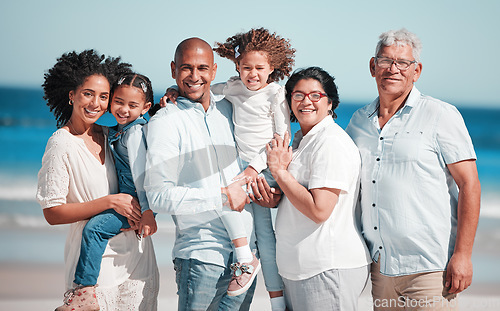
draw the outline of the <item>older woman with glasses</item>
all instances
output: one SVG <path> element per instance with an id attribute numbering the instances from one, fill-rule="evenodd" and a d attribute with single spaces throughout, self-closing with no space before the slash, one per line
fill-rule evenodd
<path id="1" fill-rule="evenodd" d="M 300 123 L 300 129 L 295 135 L 292 147 L 288 147 L 290 139 L 287 133 L 283 139 L 277 135 L 267 147 L 269 168 L 285 196 L 279 204 L 276 222 L 277 260 L 279 271 L 284 281 L 287 306 L 290 310 L 357 310 L 358 299 L 368 280 L 370 257 L 357 225 L 355 208 L 358 199 L 361 161 L 358 149 L 348 135 L 334 121 L 335 116 L 334 109 L 338 106 L 339 100 L 334 78 L 321 68 L 311 67 L 294 72 L 286 84 L 286 95 L 291 112 L 291 120 Z"/>

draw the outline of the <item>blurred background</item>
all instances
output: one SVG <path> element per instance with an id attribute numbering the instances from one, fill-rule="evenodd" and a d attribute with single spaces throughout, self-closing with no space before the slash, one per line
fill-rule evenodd
<path id="1" fill-rule="evenodd" d="M 0 247 L 0 269 L 11 266 L 36 268 L 52 264 L 62 268 L 65 226 L 50 227 L 45 221 L 35 197 L 38 170 L 47 140 L 56 129 L 54 118 L 45 104 L 41 87 L 45 73 L 63 53 L 93 48 L 108 56 L 121 56 L 123 60 L 132 64 L 134 69 L 151 78 L 157 102 L 166 88 L 174 83 L 169 69 L 177 44 L 185 38 L 197 36 L 213 45 L 239 32 L 245 32 L 252 28 L 264 27 L 290 40 L 297 52 L 294 69 L 309 66 L 320 66 L 335 76 L 342 102 L 337 110 L 337 122 L 345 129 L 354 110 L 373 101 L 377 95 L 376 85 L 368 70 L 369 59 L 373 56 L 379 35 L 387 30 L 405 27 L 419 36 L 423 44 L 422 56 L 423 72 L 416 85 L 421 92 L 456 105 L 463 116 L 475 146 L 478 158 L 477 162 L 482 189 L 482 210 L 473 258 L 475 271 L 472 292 L 500 296 L 500 272 L 497 267 L 500 256 L 500 129 L 498 122 L 500 118 L 499 79 L 496 71 L 500 46 L 500 1 L 473 1 L 458 0 L 388 1 L 260 1 L 141 1 L 118 0 L 55 1 L 18 0 L 0 3 Z M 169 216 L 159 215 L 160 233 L 154 240 L 159 264 L 169 267 L 173 227 Z M 236 74 L 234 64 L 217 56 L 218 70 L 215 82 L 221 82 Z M 108 114 L 101 119 L 100 124 L 113 125 L 114 119 Z M 8 298 L 11 293 L 2 286 L 0 290 L 0 299 Z"/>

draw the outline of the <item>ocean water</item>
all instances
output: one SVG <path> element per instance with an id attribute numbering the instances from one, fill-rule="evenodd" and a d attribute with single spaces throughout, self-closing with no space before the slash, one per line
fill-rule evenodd
<path id="1" fill-rule="evenodd" d="M 45 222 L 41 209 L 35 199 L 37 176 L 47 140 L 56 129 L 54 117 L 45 103 L 41 89 L 21 89 L 0 87 L 0 234 L 0 253 L 0 263 L 10 261 L 62 262 L 62 258 L 66 226 L 50 226 Z M 497 122 L 500 118 L 500 109 L 482 108 L 458 107 L 463 116 L 473 141 L 478 158 L 477 165 L 482 188 L 482 207 L 480 223 L 476 240 L 475 253 L 473 260 L 477 263 L 475 272 L 483 281 L 500 283 L 500 276 L 495 266 L 500 258 L 500 252 L 496 249 L 500 241 L 500 127 Z M 346 127 L 353 112 L 367 103 L 342 102 L 336 112 L 338 116 L 336 121 L 342 128 Z M 169 217 L 161 215 L 158 219 L 160 231 L 164 233 L 172 232 L 173 225 Z M 157 248 L 156 252 L 160 262 L 164 259 L 169 260 L 171 248 L 167 247 Z M 113 117 L 108 113 L 98 123 L 106 125 L 115 125 Z M 291 131 L 298 130 L 298 124 L 294 124 Z M 171 245 L 173 241 L 168 241 L 162 245 Z"/>

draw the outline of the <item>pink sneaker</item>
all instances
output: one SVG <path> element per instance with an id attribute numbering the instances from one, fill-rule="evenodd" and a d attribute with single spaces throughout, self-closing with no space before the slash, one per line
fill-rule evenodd
<path id="1" fill-rule="evenodd" d="M 233 272 L 232 278 L 228 287 L 227 294 L 230 296 L 237 296 L 247 291 L 252 284 L 255 278 L 261 267 L 260 262 L 253 253 L 253 259 L 250 263 L 246 263 L 240 264 L 239 262 L 231 264 L 230 268 Z"/>
<path id="2" fill-rule="evenodd" d="M 55 311 L 99 311 L 100 309 L 96 296 L 95 291 L 95 286 L 79 286 L 75 288 L 68 290 L 64 295 L 64 304 L 61 306 L 55 309 Z"/>

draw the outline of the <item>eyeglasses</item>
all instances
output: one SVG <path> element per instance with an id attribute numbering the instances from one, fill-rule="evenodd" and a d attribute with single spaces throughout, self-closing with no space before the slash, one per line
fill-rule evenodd
<path id="1" fill-rule="evenodd" d="M 327 97 L 327 94 L 322 93 L 318 92 L 304 93 L 300 91 L 295 91 L 290 95 L 292 95 L 291 98 L 296 101 L 302 101 L 307 97 L 313 102 L 317 102 L 321 100 L 321 98 L 326 97 Z"/>
<path id="2" fill-rule="evenodd" d="M 396 68 L 403 71 L 409 69 L 409 68 L 413 63 L 417 63 L 417 61 L 412 61 L 401 59 L 395 60 L 390 58 L 382 57 L 375 57 L 375 63 L 381 68 L 386 69 L 391 67 L 394 62 L 396 66 Z"/>

